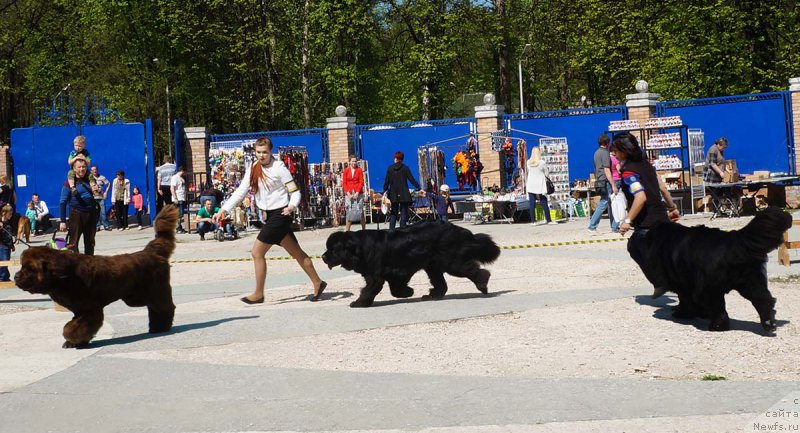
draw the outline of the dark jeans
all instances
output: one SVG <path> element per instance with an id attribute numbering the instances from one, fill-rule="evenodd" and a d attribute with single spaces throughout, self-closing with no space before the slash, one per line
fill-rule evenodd
<path id="1" fill-rule="evenodd" d="M 183 226 L 182 228 L 183 216 L 185 212 L 185 208 L 186 202 L 184 201 L 177 201 L 175 203 L 177 207 L 179 212 L 178 225 L 178 231 L 184 231 L 184 230 Z"/>
<path id="2" fill-rule="evenodd" d="M 136 216 L 137 222 L 139 227 L 143 227 L 143 209 L 139 209 L 137 210 L 136 211 Z"/>
<path id="3" fill-rule="evenodd" d="M 123 203 L 124 201 L 119 200 L 115 202 L 115 209 L 117 221 L 117 228 L 128 228 L 128 205 Z"/>
<path id="4" fill-rule="evenodd" d="M 53 226 L 51 220 L 52 216 L 48 213 L 40 216 L 40 218 L 37 222 L 36 228 L 36 232 L 41 232 L 45 233 L 50 230 Z"/>
<path id="5" fill-rule="evenodd" d="M 163 185 L 159 187 L 162 194 L 157 194 L 156 213 L 157 215 L 165 204 L 172 204 L 173 202 L 171 194 L 171 188 L 169 185 L 165 186 Z"/>
<path id="6" fill-rule="evenodd" d="M 628 241 L 627 245 L 627 249 L 632 259 L 637 263 L 647 279 L 656 288 L 667 288 L 664 283 L 661 282 L 661 279 L 656 271 L 652 269 L 648 255 L 648 250 L 645 237 L 649 229 L 635 229 Z"/>
<path id="7" fill-rule="evenodd" d="M 201 235 L 206 233 L 213 232 L 218 226 L 219 225 L 215 224 L 209 222 L 203 221 L 198 223 L 197 228 L 196 230 L 198 234 L 202 234 Z"/>
<path id="8" fill-rule="evenodd" d="M 394 229 L 396 225 L 398 210 L 400 215 L 400 226 L 401 228 L 405 227 L 408 219 L 408 215 L 410 203 L 408 202 L 392 202 L 389 217 L 389 228 Z"/>
<path id="9" fill-rule="evenodd" d="M 68 236 L 74 252 L 79 252 L 78 247 L 81 236 L 84 236 L 84 254 L 89 255 L 94 255 L 96 227 L 98 217 L 96 211 L 83 212 L 78 210 L 70 209 L 68 227 Z"/>
<path id="10" fill-rule="evenodd" d="M 11 252 L 10 248 L 6 246 L 0 246 L 0 260 L 6 261 L 10 260 Z M 10 281 L 10 274 L 9 270 L 7 266 L 2 266 L 0 269 L 0 280 L 5 282 Z"/>
<path id="11" fill-rule="evenodd" d="M 535 214 L 536 202 L 538 199 L 542 207 L 545 219 L 547 222 L 551 222 L 550 212 L 546 195 L 540 194 L 529 193 L 529 210 L 531 222 L 535 222 Z"/>

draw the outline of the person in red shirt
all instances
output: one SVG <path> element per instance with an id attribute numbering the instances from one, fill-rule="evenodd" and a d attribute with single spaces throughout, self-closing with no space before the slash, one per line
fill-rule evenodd
<path id="1" fill-rule="evenodd" d="M 367 198 L 364 192 L 364 177 L 362 169 L 358 167 L 358 161 L 356 155 L 349 155 L 349 166 L 344 169 L 343 176 L 343 190 L 345 194 L 346 211 L 346 231 L 350 231 L 352 222 L 360 222 L 363 231 L 366 227 L 366 223 L 363 217 L 364 203 Z"/>

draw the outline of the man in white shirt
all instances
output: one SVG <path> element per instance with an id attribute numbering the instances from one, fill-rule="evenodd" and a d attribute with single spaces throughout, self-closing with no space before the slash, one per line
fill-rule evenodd
<path id="1" fill-rule="evenodd" d="M 35 209 L 37 213 L 36 224 L 36 234 L 46 233 L 52 226 L 50 213 L 45 201 L 41 200 L 38 193 L 34 193 L 32 196 L 32 201 L 34 204 Z"/>
<path id="2" fill-rule="evenodd" d="M 173 201 L 171 193 L 171 179 L 176 171 L 176 167 L 169 155 L 165 155 L 163 161 L 163 165 L 156 168 L 157 196 L 157 200 L 156 213 L 160 212 L 164 204 L 171 204 Z"/>
<path id="3" fill-rule="evenodd" d="M 179 166 L 170 181 L 171 196 L 178 207 L 179 215 L 177 233 L 188 233 L 182 226 L 182 219 L 186 202 L 186 194 L 185 181 L 183 177 L 185 173 L 183 166 Z"/>

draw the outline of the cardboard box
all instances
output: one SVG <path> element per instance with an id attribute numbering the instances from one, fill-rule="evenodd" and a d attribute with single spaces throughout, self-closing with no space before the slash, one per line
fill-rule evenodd
<path id="1" fill-rule="evenodd" d="M 730 159 L 732 160 L 726 160 L 723 164 L 723 182 L 730 183 L 739 182 L 739 172 L 737 167 L 736 160 Z"/>
<path id="2" fill-rule="evenodd" d="M 594 211 L 597 207 L 599 205 L 600 197 L 599 195 L 595 195 L 597 196 L 592 196 L 590 199 L 590 214 L 594 212 Z"/>
<path id="3" fill-rule="evenodd" d="M 742 189 L 744 195 L 756 198 L 756 204 L 759 209 L 766 207 L 765 205 L 781 207 L 786 206 L 786 187 L 772 184 L 768 184 L 767 186 L 755 187 L 751 186 Z"/>

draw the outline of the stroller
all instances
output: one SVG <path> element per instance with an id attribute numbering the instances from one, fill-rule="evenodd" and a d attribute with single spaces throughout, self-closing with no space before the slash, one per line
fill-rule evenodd
<path id="1" fill-rule="evenodd" d="M 235 240 L 239 239 L 238 231 L 233 222 L 230 216 L 220 220 L 217 230 L 216 229 L 214 233 L 214 239 L 220 242 L 227 240 Z"/>

